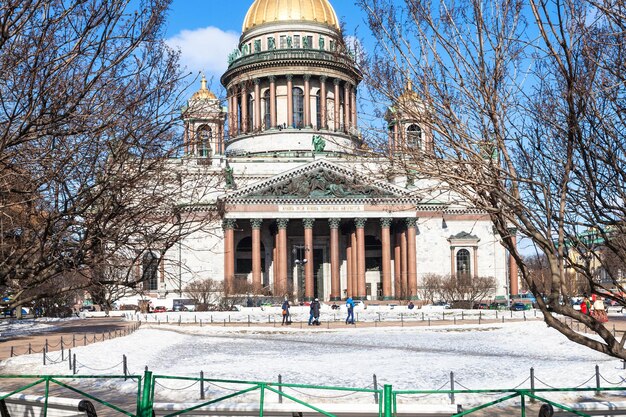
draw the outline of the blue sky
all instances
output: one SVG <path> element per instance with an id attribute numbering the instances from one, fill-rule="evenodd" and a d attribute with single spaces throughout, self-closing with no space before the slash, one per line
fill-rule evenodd
<path id="1" fill-rule="evenodd" d="M 219 78 L 226 69 L 227 55 L 235 48 L 241 32 L 242 23 L 247 11 L 252 4 L 254 0 L 233 0 L 229 1 L 213 0 L 174 0 L 168 16 L 166 37 L 170 45 L 182 49 L 181 63 L 192 73 L 204 72 L 209 79 L 213 78 L 211 89 L 219 93 Z M 355 5 L 353 0 L 330 0 L 340 20 L 345 23 L 346 34 L 353 34 L 356 29 L 362 34 L 367 32 L 363 19 L 364 15 L 359 7 Z"/>

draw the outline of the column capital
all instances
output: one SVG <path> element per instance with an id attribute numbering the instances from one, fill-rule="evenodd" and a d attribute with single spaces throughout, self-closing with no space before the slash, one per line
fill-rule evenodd
<path id="1" fill-rule="evenodd" d="M 293 78 L 293 74 L 288 74 L 285 76 L 288 81 L 291 81 Z"/>
<path id="2" fill-rule="evenodd" d="M 380 221 L 382 227 L 384 228 L 388 228 L 391 226 L 393 219 L 391 218 L 381 218 Z"/>
<path id="3" fill-rule="evenodd" d="M 288 225 L 289 221 L 289 219 L 277 219 L 277 224 L 279 229 L 286 229 Z"/>
<path id="4" fill-rule="evenodd" d="M 337 218 L 332 218 L 327 221 L 329 221 L 329 225 L 331 229 L 338 229 L 340 225 L 341 221 L 341 219 Z"/>
<path id="5" fill-rule="evenodd" d="M 323 75 L 319 77 L 320 81 L 323 83 L 325 83 L 326 82 L 328 77 L 324 75 Z"/>
<path id="6" fill-rule="evenodd" d="M 335 86 L 336 85 L 337 86 L 341 84 L 342 80 L 338 78 L 334 78 L 333 82 Z"/>
<path id="7" fill-rule="evenodd" d="M 247 89 L 246 87 L 246 83 L 245 82 L 241 82 L 239 86 L 240 91 L 243 93 L 245 93 Z"/>
<path id="8" fill-rule="evenodd" d="M 357 228 L 364 228 L 367 221 L 367 219 L 365 218 L 359 218 L 355 219 L 355 224 Z"/>
<path id="9" fill-rule="evenodd" d="M 250 222 L 253 229 L 260 229 L 262 226 L 263 220 L 261 219 L 252 219 Z"/>
<path id="10" fill-rule="evenodd" d="M 307 218 L 303 219 L 303 224 L 306 229 L 310 229 L 313 227 L 315 220 L 314 218 Z"/>
<path id="11" fill-rule="evenodd" d="M 407 228 L 416 227 L 418 218 L 406 218 L 405 220 Z"/>
<path id="12" fill-rule="evenodd" d="M 222 224 L 222 228 L 225 230 L 231 230 L 235 228 L 236 224 L 236 219 L 223 219 Z"/>
<path id="13" fill-rule="evenodd" d="M 254 85 L 257 86 L 255 85 L 260 85 L 261 79 L 259 78 L 255 78 L 253 81 Z"/>
<path id="14" fill-rule="evenodd" d="M 305 81 L 309 81 L 311 79 L 311 75 L 309 74 L 304 74 L 303 77 Z"/>
<path id="15" fill-rule="evenodd" d="M 269 77 L 268 75 L 268 80 L 272 83 L 274 83 L 276 80 L 276 76 L 272 75 L 270 75 Z"/>

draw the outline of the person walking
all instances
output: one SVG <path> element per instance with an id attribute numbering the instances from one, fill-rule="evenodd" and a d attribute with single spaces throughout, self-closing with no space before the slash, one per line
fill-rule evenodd
<path id="1" fill-rule="evenodd" d="M 289 311 L 290 305 L 288 299 L 285 299 L 282 305 L 282 315 L 283 317 L 281 326 L 282 325 L 287 325 L 291 324 L 290 315 Z"/>
<path id="2" fill-rule="evenodd" d="M 353 300 L 350 296 L 346 301 L 347 312 L 347 317 L 345 323 L 348 324 L 354 324 L 354 307 L 355 305 Z"/>
<path id="3" fill-rule="evenodd" d="M 605 311 L 604 301 L 598 297 L 594 302 L 593 305 L 593 309 L 592 316 L 598 321 L 602 323 L 604 323 L 608 321 L 608 316 L 606 310 Z"/>
<path id="4" fill-rule="evenodd" d="M 310 310 L 310 315 L 308 323 L 309 326 L 313 324 L 319 325 L 320 308 L 321 308 L 318 298 L 314 298 L 316 299 L 312 303 L 311 301 Z"/>

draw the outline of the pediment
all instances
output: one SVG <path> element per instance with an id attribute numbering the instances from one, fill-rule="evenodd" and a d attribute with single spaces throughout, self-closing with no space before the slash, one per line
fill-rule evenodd
<path id="1" fill-rule="evenodd" d="M 357 200 L 373 200 L 407 198 L 411 197 L 410 193 L 406 190 L 383 181 L 377 180 L 334 163 L 324 160 L 319 160 L 233 192 L 226 196 L 226 200 L 230 202 L 241 200 L 311 200 L 330 200 L 334 199 Z"/>

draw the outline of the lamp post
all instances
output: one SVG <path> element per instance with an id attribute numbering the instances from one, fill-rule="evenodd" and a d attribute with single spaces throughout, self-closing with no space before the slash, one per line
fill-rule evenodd
<path id="1" fill-rule="evenodd" d="M 306 258 L 306 251 L 309 251 L 305 246 L 301 245 L 297 245 L 293 247 L 292 252 L 294 260 L 294 264 L 296 265 L 296 279 L 298 287 L 298 299 L 301 300 L 304 298 L 303 294 L 305 290 L 305 286 L 303 281 L 302 270 L 304 266 L 308 261 Z"/>

